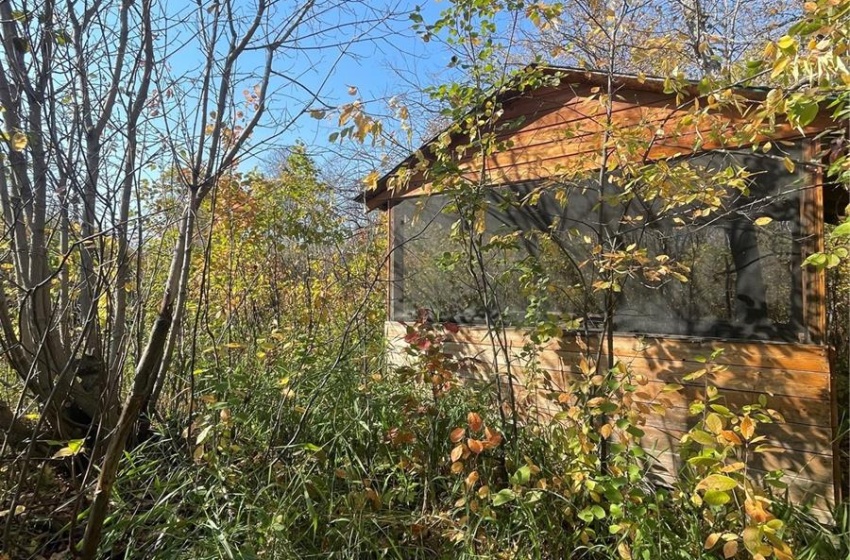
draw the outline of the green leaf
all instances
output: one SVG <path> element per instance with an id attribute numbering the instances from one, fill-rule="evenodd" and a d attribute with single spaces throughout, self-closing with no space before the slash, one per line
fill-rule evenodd
<path id="1" fill-rule="evenodd" d="M 817 116 L 819 108 L 817 102 L 811 99 L 797 98 L 793 103 L 788 105 L 788 115 L 797 126 L 802 127 L 809 125 Z"/>
<path id="2" fill-rule="evenodd" d="M 718 464 L 719 462 L 718 460 L 712 457 L 698 456 L 691 458 L 687 460 L 688 464 L 695 466 L 708 467 L 712 467 Z"/>
<path id="3" fill-rule="evenodd" d="M 731 500 L 731 496 L 728 492 L 715 490 L 710 490 L 705 493 L 704 502 L 710 505 L 715 506 L 719 506 L 723 505 L 727 503 Z"/>
<path id="4" fill-rule="evenodd" d="M 693 440 L 702 445 L 709 446 L 715 445 L 717 442 L 716 437 L 704 431 L 700 430 L 693 430 L 689 435 Z"/>
<path id="5" fill-rule="evenodd" d="M 578 513 L 577 515 L 583 522 L 589 523 L 594 520 L 594 514 L 590 508 L 586 508 Z"/>
<path id="6" fill-rule="evenodd" d="M 819 108 L 817 102 L 811 101 L 802 106 L 799 116 L 799 126 L 806 126 L 813 122 L 817 116 Z"/>
<path id="7" fill-rule="evenodd" d="M 531 475 L 531 468 L 527 465 L 522 466 L 524 467 L 519 468 L 511 478 L 511 483 L 519 485 L 524 485 L 528 483 L 530 479 Z"/>
<path id="8" fill-rule="evenodd" d="M 493 506 L 500 506 L 507 503 L 512 501 L 516 498 L 516 494 L 510 489 L 506 488 L 493 495 Z"/>
<path id="9" fill-rule="evenodd" d="M 831 235 L 835 237 L 845 237 L 850 236 L 850 222 L 846 221 L 840 224 L 833 230 Z"/>

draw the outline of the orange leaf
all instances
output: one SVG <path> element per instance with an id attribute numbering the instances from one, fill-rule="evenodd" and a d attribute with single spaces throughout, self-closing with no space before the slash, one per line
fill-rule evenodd
<path id="1" fill-rule="evenodd" d="M 453 430 L 450 434 L 450 441 L 453 443 L 458 443 L 464 438 L 465 434 L 465 429 L 458 427 Z"/>
<path id="2" fill-rule="evenodd" d="M 467 446 L 473 453 L 477 455 L 484 451 L 484 446 L 481 441 L 471 438 L 467 440 Z"/>
<path id="3" fill-rule="evenodd" d="M 725 560 L 733 557 L 737 554 L 738 548 L 738 542 L 735 540 L 729 541 L 724 545 L 722 550 Z"/>
<path id="4" fill-rule="evenodd" d="M 478 414 L 474 412 L 470 412 L 467 417 L 468 422 L 470 430 L 474 432 L 479 430 L 483 427 L 483 422 L 481 418 Z"/>
<path id="5" fill-rule="evenodd" d="M 713 533 L 709 535 L 704 544 L 704 549 L 708 550 L 714 547 L 717 543 L 720 538 L 721 533 Z"/>
<path id="6" fill-rule="evenodd" d="M 467 477 L 465 481 L 467 488 L 471 489 L 479 479 L 479 475 L 477 471 L 472 471 Z"/>
<path id="7" fill-rule="evenodd" d="M 741 439 L 736 433 L 730 430 L 723 430 L 721 433 L 721 437 L 722 437 L 729 442 L 738 445 L 742 445 L 743 441 Z"/>
<path id="8" fill-rule="evenodd" d="M 759 524 L 764 523 L 770 519 L 770 515 L 764 508 L 763 504 L 759 501 L 747 499 L 745 502 L 745 511 L 755 523 Z"/>
<path id="9" fill-rule="evenodd" d="M 497 447 L 502 442 L 502 438 L 501 434 L 492 429 L 488 427 L 485 430 L 485 435 L 488 447 Z"/>
<path id="10" fill-rule="evenodd" d="M 463 472 L 464 466 L 464 464 L 459 461 L 455 461 L 451 466 L 451 472 L 454 474 L 459 474 Z"/>

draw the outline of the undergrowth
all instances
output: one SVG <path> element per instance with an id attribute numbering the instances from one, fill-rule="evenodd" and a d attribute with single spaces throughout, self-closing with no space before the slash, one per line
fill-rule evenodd
<path id="1" fill-rule="evenodd" d="M 748 473 L 743 451 L 758 444 L 757 426 L 770 420 L 769 408 L 757 403 L 738 412 L 727 409 L 706 382 L 707 398 L 695 406 L 695 423 L 681 450 L 687 466 L 676 481 L 659 482 L 644 451 L 636 443 L 644 416 L 633 402 L 642 385 L 623 368 L 598 374 L 592 363 L 583 363 L 585 381 L 575 384 L 567 396 L 540 378 L 538 399 L 524 398 L 515 405 L 536 415 L 513 418 L 494 383 L 459 383 L 473 363 L 448 357 L 441 348 L 449 333 L 432 325 L 409 326 L 407 366 L 363 369 L 356 360 L 270 368 L 260 376 L 255 364 L 198 372 L 198 401 L 191 430 L 167 419 L 155 423 L 155 436 L 125 455 L 103 546 L 112 558 L 389 558 L 596 559 L 795 558 L 806 560 L 847 558 L 849 533 L 847 511 L 836 511 L 836 526 L 827 527 L 783 499 L 781 483 L 770 489 Z M 29 512 L 31 527 L 51 518 L 50 538 L 36 538 L 13 557 L 49 557 L 56 544 L 79 536 L 77 519 L 66 517 L 64 526 L 56 526 L 56 512 Z M 608 441 L 606 456 L 599 455 L 601 442 Z M 55 472 L 43 481 L 63 478 Z"/>

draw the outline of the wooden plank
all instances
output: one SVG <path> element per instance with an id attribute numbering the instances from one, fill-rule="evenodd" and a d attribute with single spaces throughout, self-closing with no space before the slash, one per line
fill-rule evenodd
<path id="1" fill-rule="evenodd" d="M 783 481 L 789 484 L 788 493 L 791 501 L 799 505 L 807 504 L 812 508 L 811 513 L 820 521 L 824 523 L 833 523 L 832 513 L 831 485 L 803 479 L 786 477 Z M 676 483 L 676 474 L 681 466 L 678 454 L 669 452 L 662 452 L 653 457 L 657 463 L 658 468 L 654 473 L 670 485 Z M 753 469 L 751 474 L 759 481 L 766 473 L 758 469 Z M 776 489 L 775 494 L 777 498 L 782 499 L 782 491 Z"/>
<path id="2" fill-rule="evenodd" d="M 830 433 L 829 413 L 824 401 L 820 400 L 780 396 L 770 396 L 767 400 L 768 407 L 779 412 L 784 418 L 784 422 L 777 425 L 786 426 L 790 432 L 801 428 L 805 431 L 815 429 L 823 431 L 825 435 Z M 691 403 L 697 400 L 704 400 L 704 390 L 697 386 L 686 386 L 678 391 L 670 392 L 665 390 L 665 383 L 651 380 L 631 394 L 631 398 L 637 403 L 648 405 L 661 404 L 673 413 L 678 412 L 682 421 L 682 429 L 686 426 L 687 412 Z M 553 374 L 544 371 L 545 381 L 538 379 L 532 383 L 540 391 L 551 393 L 570 393 L 572 384 L 582 380 L 579 374 Z M 721 398 L 716 402 L 735 410 L 740 410 L 745 406 L 757 403 L 760 393 L 721 389 L 717 392 Z M 514 378 L 519 386 L 527 386 L 527 381 L 521 368 L 514 368 Z M 487 378 L 488 374 L 482 373 L 477 378 L 482 380 Z"/>
<path id="3" fill-rule="evenodd" d="M 781 469 L 785 474 L 788 481 L 809 481 L 824 485 L 832 489 L 832 458 L 829 456 L 798 451 L 783 450 L 778 452 L 752 453 L 747 458 L 747 465 L 759 471 L 768 472 Z M 678 442 L 684 432 L 671 429 L 660 429 L 650 426 L 643 426 L 645 436 L 640 440 L 645 449 L 656 449 L 663 452 L 673 450 L 675 456 L 679 454 L 674 451 L 678 448 Z"/>
<path id="4" fill-rule="evenodd" d="M 768 406 L 780 412 L 785 418 L 784 426 L 790 431 L 812 427 L 820 427 L 827 433 L 831 423 L 827 399 L 803 398 L 799 396 L 772 395 L 767 398 Z M 637 402 L 654 405 L 661 397 L 665 405 L 683 412 L 687 410 L 692 401 L 703 398 L 703 389 L 699 383 L 688 384 L 678 392 L 663 392 L 668 380 L 653 378 L 650 372 L 642 372 L 638 369 L 634 372 L 647 374 L 648 381 L 632 395 Z M 576 370 L 559 369 L 555 370 L 544 369 L 537 373 L 545 377 L 537 381 L 537 385 L 545 383 L 547 392 L 569 392 L 571 385 L 582 380 L 581 374 Z M 476 352 L 456 351 L 452 345 L 448 345 L 446 351 L 454 355 L 479 359 L 477 371 L 467 371 L 467 377 L 481 380 L 492 378 L 492 368 L 486 365 L 492 363 L 490 350 L 480 349 Z M 719 392 L 721 398 L 720 403 L 735 408 L 756 403 L 761 392 L 757 391 L 745 391 L 720 387 Z M 518 385 L 523 386 L 527 384 L 525 364 L 516 361 L 512 362 L 512 371 Z M 390 353 L 405 357 L 399 350 Z"/>
<path id="5" fill-rule="evenodd" d="M 776 423 L 769 424 L 759 423 L 757 427 L 757 434 L 767 436 L 769 444 L 791 451 L 799 451 L 817 455 L 823 455 L 831 458 L 832 433 L 829 426 Z M 659 430 L 676 430 L 682 432 L 696 425 L 698 419 L 689 415 L 687 409 L 678 407 L 670 407 L 666 411 L 664 416 L 649 413 L 646 417 L 646 425 Z"/>
<path id="6" fill-rule="evenodd" d="M 525 117 L 527 122 L 533 122 L 564 108 L 576 108 L 589 117 L 598 117 L 606 114 L 606 107 L 596 88 L 579 84 L 572 86 L 562 86 L 543 88 L 527 94 L 504 100 L 502 104 L 502 113 L 499 123 L 509 122 Z M 693 104 L 693 98 L 677 104 L 674 95 L 663 93 L 641 92 L 624 90 L 613 96 L 611 103 L 613 112 L 624 110 L 638 106 L 657 106 L 681 109 Z"/>
<path id="7" fill-rule="evenodd" d="M 554 141 L 598 134 L 605 129 L 607 115 L 604 107 L 591 105 L 584 103 L 569 103 L 555 109 L 546 111 L 539 114 L 529 113 L 526 120 L 513 129 L 509 128 L 498 132 L 495 136 L 498 140 L 510 140 L 514 147 L 532 147 Z M 689 110 L 671 105 L 671 98 L 664 98 L 657 102 L 639 105 L 628 103 L 615 103 L 612 108 L 611 119 L 619 128 L 633 128 L 649 124 L 667 125 L 671 131 L 684 125 L 693 130 L 698 121 L 683 125 L 682 120 L 689 116 L 693 120 L 694 114 Z M 729 122 L 740 120 L 740 116 L 717 113 L 707 119 L 724 119 Z M 567 130 L 576 132 L 575 136 L 566 135 Z M 655 127 L 650 132 L 654 133 Z"/>
<path id="8" fill-rule="evenodd" d="M 638 137 L 663 143 L 671 139 L 692 138 L 690 143 L 677 142 L 664 144 L 692 151 L 695 145 L 697 132 L 704 136 L 717 132 L 733 131 L 744 119 L 739 115 L 724 113 L 694 114 L 689 110 L 663 105 L 628 105 L 614 108 L 611 117 L 613 137 Z M 496 135 L 497 140 L 510 141 L 510 146 L 499 154 L 505 154 L 515 151 L 532 152 L 539 157 L 546 155 L 545 146 L 552 145 L 574 144 L 583 140 L 600 136 L 606 128 L 607 116 L 604 111 L 583 111 L 581 107 L 567 106 L 559 110 L 528 121 L 515 129 L 503 131 Z M 665 134 L 659 138 L 656 132 L 660 129 Z"/>
<path id="9" fill-rule="evenodd" d="M 515 144 L 519 145 L 521 136 L 534 128 L 555 127 L 576 122 L 580 113 L 585 120 L 592 121 L 605 113 L 599 83 L 595 78 L 576 75 L 571 78 L 577 82 L 545 87 L 531 92 L 507 94 L 501 98 L 503 112 L 499 121 L 503 124 L 525 117 L 526 121 L 513 128 L 498 132 L 499 137 L 507 139 L 514 135 Z M 663 93 L 657 83 L 650 87 L 643 83 L 632 81 L 625 77 L 618 77 L 616 82 L 618 90 L 611 101 L 615 115 L 622 111 L 648 109 L 661 117 L 665 112 L 669 117 L 665 120 L 672 123 L 693 112 L 692 104 L 702 97 L 695 88 L 680 95 Z M 709 119 L 729 121 L 735 128 L 744 123 L 758 122 L 759 116 L 750 114 L 758 107 L 758 102 L 765 94 L 761 91 L 733 90 L 740 103 L 740 107 L 726 106 L 715 112 L 707 114 Z M 387 190 L 395 170 L 380 180 L 379 190 L 367 196 L 367 206 L 371 209 L 383 206 L 395 196 L 403 196 L 412 189 L 419 190 L 427 178 L 421 177 L 391 193 Z M 545 178 L 557 171 L 558 164 L 545 166 L 546 173 L 526 171 L 522 173 L 493 172 L 493 176 L 505 180 L 534 177 Z M 835 124 L 826 111 L 821 111 L 816 120 L 803 130 L 806 135 L 813 136 Z M 799 135 L 799 131 L 781 121 L 772 133 L 760 140 L 778 140 Z M 395 169 L 414 166 L 415 158 L 411 157 Z M 452 148 L 467 143 L 459 137 L 452 141 Z M 631 118 L 615 117 L 627 125 Z M 577 129 L 589 129 L 590 125 L 580 125 Z M 645 119 L 638 118 L 633 121 L 637 123 Z M 427 152 L 427 145 L 421 149 Z M 570 163 L 561 161 L 561 165 Z"/>
<path id="10" fill-rule="evenodd" d="M 515 146 L 486 158 L 483 169 L 479 164 L 480 158 L 474 158 L 475 165 L 467 169 L 465 176 L 469 181 L 478 181 L 483 171 L 494 184 L 501 184 L 555 178 L 566 173 L 575 173 L 598 168 L 598 158 L 601 154 L 601 136 L 598 132 L 600 126 L 587 124 L 588 132 L 568 138 L 526 146 L 522 144 L 522 135 L 529 133 L 521 128 L 512 137 L 508 135 L 504 138 L 514 140 Z M 697 128 L 696 123 L 689 125 L 685 131 L 676 119 L 659 119 L 657 123 L 642 123 L 636 118 L 634 123 L 621 125 L 622 135 L 636 135 L 647 143 L 647 161 L 662 159 L 692 153 L 697 139 L 701 138 L 700 151 L 723 147 L 728 149 L 748 146 L 732 140 L 737 124 L 735 119 L 721 113 L 702 119 L 710 125 Z M 421 196 L 423 189 L 427 190 L 428 178 L 420 174 L 414 174 L 403 188 L 391 195 L 385 193 L 370 199 L 370 207 L 376 207 L 383 201 L 396 197 Z M 774 141 L 800 137 L 800 130 L 781 123 L 770 137 Z M 656 137 L 655 133 L 659 127 L 666 131 L 662 137 Z M 462 167 L 464 161 L 473 161 L 470 156 L 461 160 Z M 639 108 L 630 111 L 641 114 Z M 613 155 L 616 160 L 617 154 L 614 150 Z M 768 140 L 766 136 L 759 141 Z"/>
<path id="11" fill-rule="evenodd" d="M 581 135 L 524 147 L 513 147 L 483 158 L 471 154 L 460 160 L 460 165 L 472 180 L 483 172 L 497 184 L 517 182 L 522 180 L 554 178 L 564 173 L 557 171 L 561 168 L 577 172 L 598 168 L 602 149 L 602 135 L 598 133 L 588 133 Z M 679 129 L 677 124 L 647 123 L 635 123 L 616 132 L 608 144 L 609 158 L 630 163 L 647 163 L 658 160 L 693 153 L 698 143 L 700 151 L 722 148 L 727 149 L 739 148 L 749 143 L 737 142 L 734 137 L 736 129 L 734 121 L 716 121 L 702 124 L 699 128 L 692 126 L 685 130 Z M 637 153 L 618 151 L 618 142 L 634 142 Z M 799 136 L 799 132 L 790 128 L 783 134 L 778 132 L 773 139 Z M 655 135 L 658 129 L 664 130 L 664 135 Z"/>
<path id="12" fill-rule="evenodd" d="M 699 359 L 719 349 L 725 350 L 713 361 L 728 369 L 711 374 L 711 383 L 717 386 L 723 394 L 753 401 L 761 391 L 769 394 L 769 403 L 779 403 L 795 418 L 802 424 L 830 426 L 828 407 L 824 406 L 829 400 L 830 369 L 825 347 L 794 343 L 772 343 L 651 337 L 639 337 L 632 335 L 618 335 L 613 338 L 615 355 L 635 371 L 647 376 L 649 393 L 660 391 L 665 383 L 676 382 L 686 385 L 685 393 L 689 398 L 703 384 L 702 380 L 690 383 L 682 381 L 684 375 L 705 366 Z M 535 346 L 520 329 L 508 329 L 504 333 L 512 366 L 520 373 L 529 366 L 520 354 L 527 345 L 536 352 L 537 367 L 549 374 L 551 379 L 568 382 L 565 376 L 579 374 L 578 365 L 583 356 L 595 356 L 598 339 L 587 341 L 573 333 Z M 447 353 L 480 359 L 484 365 L 493 361 L 493 349 L 485 326 L 461 326 L 445 345 Z M 404 347 L 405 328 L 401 323 L 387 322 L 385 329 L 390 346 Z"/>
<path id="13" fill-rule="evenodd" d="M 716 364 L 731 365 L 747 365 L 759 368 L 829 373 L 829 365 L 825 347 L 807 344 L 774 342 L 756 342 L 676 337 L 642 336 L 623 333 L 614 336 L 615 354 L 622 359 L 629 357 L 662 360 L 673 359 L 700 366 L 698 358 L 710 356 L 716 350 L 724 350 L 715 360 Z M 596 352 L 598 337 L 592 336 L 590 340 L 584 340 L 579 333 L 565 331 L 561 337 L 551 339 L 539 347 L 541 351 L 552 351 L 568 353 Z M 451 336 L 453 341 L 486 347 L 490 344 L 486 326 L 461 325 L 457 334 Z M 533 343 L 521 329 L 509 328 L 504 333 L 511 348 L 520 348 Z M 385 327 L 388 338 L 403 338 L 406 328 L 397 322 L 388 322 Z"/>
<path id="14" fill-rule="evenodd" d="M 765 368 L 750 364 L 746 365 L 725 365 L 726 369 L 709 374 L 711 384 L 724 389 L 754 392 L 768 392 L 773 395 L 827 401 L 829 397 L 829 375 L 824 372 L 811 372 L 803 370 Z M 648 358 L 632 356 L 617 356 L 632 372 L 647 375 L 652 380 L 668 383 L 689 383 L 682 378 L 705 366 L 698 362 L 659 358 Z M 580 373 L 579 364 L 583 356 L 581 352 L 569 352 L 542 350 L 534 356 L 536 367 L 552 372 L 565 372 Z M 478 358 L 492 363 L 492 349 L 487 346 L 452 342 L 444 344 L 446 351 L 455 355 Z M 511 349 L 511 364 L 528 368 L 528 358 L 515 349 Z M 691 384 L 701 386 L 703 382 L 698 381 Z"/>

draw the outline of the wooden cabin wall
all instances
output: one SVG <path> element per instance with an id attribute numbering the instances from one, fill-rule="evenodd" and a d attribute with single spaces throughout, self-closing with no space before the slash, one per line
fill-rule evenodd
<path id="1" fill-rule="evenodd" d="M 687 383 L 681 378 L 702 366 L 696 358 L 709 355 L 717 348 L 725 349 L 718 361 L 728 369 L 711 380 L 730 405 L 756 403 L 760 394 L 767 394 L 768 406 L 782 413 L 786 422 L 759 427 L 783 450 L 756 459 L 756 473 L 782 468 L 791 487 L 791 497 L 799 503 L 812 502 L 816 516 L 828 521 L 834 497 L 833 444 L 834 409 L 831 405 L 830 368 L 825 345 L 807 344 L 702 340 L 671 337 L 641 337 L 623 334 L 615 337 L 615 356 L 650 381 L 641 388 L 647 402 L 652 402 L 668 382 L 682 383 L 685 387 L 681 394 L 667 394 L 673 405 L 664 417 L 654 416 L 648 419 L 642 445 L 656 457 L 659 465 L 671 477 L 678 467 L 677 443 L 694 421 L 687 414 L 688 403 L 700 393 L 701 383 Z M 565 81 L 559 86 L 539 89 L 519 97 L 505 100 L 501 123 L 515 120 L 516 126 L 505 128 L 499 137 L 506 141 L 502 150 L 482 161 L 471 153 L 460 156 L 467 180 L 483 179 L 494 185 L 553 179 L 599 167 L 604 111 L 597 98 L 600 89 L 589 83 L 570 85 Z M 629 159 L 649 161 L 691 153 L 699 137 L 698 150 L 737 147 L 729 138 L 753 117 L 753 109 L 717 111 L 700 119 L 693 119 L 694 96 L 682 102 L 674 96 L 633 83 L 623 85 L 613 100 L 613 118 L 622 148 L 634 139 L 648 147 Z M 578 372 L 582 342 L 566 337 L 544 345 L 538 357 L 552 390 L 567 390 Z M 810 177 L 801 208 L 801 224 L 809 232 L 800 259 L 823 248 L 821 176 L 818 168 L 808 167 Z M 807 269 L 802 272 L 805 321 L 812 342 L 823 343 L 826 329 L 824 275 Z M 422 195 L 430 190 L 429 174 L 415 171 L 407 181 L 394 184 L 391 174 L 380 181 L 378 192 L 366 196 L 368 208 L 391 208 L 393 200 Z M 493 364 L 493 354 L 486 328 L 466 326 L 446 348 L 457 356 L 477 358 L 482 365 Z M 519 394 L 535 401 L 527 386 L 519 353 L 526 341 L 518 329 L 508 332 Z M 821 117 L 803 131 L 779 123 L 770 139 L 775 144 L 805 134 L 811 138 L 831 124 Z M 404 326 L 390 321 L 386 325 L 390 363 L 404 362 Z M 810 143 L 803 159 L 810 161 L 817 152 L 817 144 Z M 455 137 L 451 147 L 461 149 L 466 141 Z M 742 108 L 748 105 L 745 89 L 741 94 Z M 390 261 L 387 279 L 394 279 Z"/>
<path id="2" fill-rule="evenodd" d="M 780 468 L 785 472 L 791 498 L 798 503 L 811 503 L 816 516 L 825 522 L 831 519 L 830 509 L 834 501 L 832 434 L 830 406 L 830 371 L 826 348 L 818 345 L 762 342 L 703 341 L 681 338 L 642 337 L 631 335 L 616 335 L 614 341 L 615 357 L 629 367 L 632 373 L 644 375 L 648 382 L 635 393 L 636 401 L 652 404 L 665 397 L 670 400 L 666 416 L 648 415 L 641 444 L 656 459 L 661 477 L 671 481 L 680 465 L 677 449 L 680 438 L 696 421 L 688 415 L 688 404 L 703 393 L 704 379 L 692 382 L 682 380 L 686 375 L 704 367 L 700 360 L 718 349 L 724 350 L 714 363 L 726 366 L 724 371 L 710 376 L 708 382 L 718 388 L 725 404 L 734 407 L 758 402 L 759 395 L 766 394 L 768 407 L 778 411 L 784 417 L 785 423 L 760 424 L 758 428 L 780 450 L 753 457 L 751 464 L 755 475 Z M 543 393 L 569 392 L 571 383 L 581 375 L 579 364 L 588 347 L 593 351 L 594 341 L 582 341 L 573 334 L 548 342 L 540 348 L 538 370 L 545 377 L 534 382 L 539 388 L 529 392 L 521 350 L 529 341 L 518 329 L 510 329 L 507 334 L 511 366 L 518 395 L 526 402 L 544 402 Z M 445 347 L 447 352 L 457 357 L 474 358 L 481 367 L 479 375 L 492 378 L 493 351 L 486 327 L 463 326 Z M 402 365 L 406 360 L 405 326 L 396 322 L 387 322 L 388 359 L 391 365 Z M 669 382 L 685 386 L 679 393 L 661 393 Z"/>
<path id="3" fill-rule="evenodd" d="M 514 122 L 515 126 L 507 128 L 497 136 L 507 142 L 502 150 L 483 161 L 473 153 L 461 158 L 461 166 L 467 169 L 466 178 L 475 181 L 485 175 L 489 183 L 496 185 L 551 178 L 599 168 L 605 113 L 598 99 L 598 89 L 584 85 L 543 88 L 520 98 L 506 101 L 501 123 Z M 675 95 L 625 89 L 618 92 L 613 101 L 612 119 L 616 130 L 613 140 L 625 146 L 632 140 L 638 140 L 647 148 L 630 155 L 631 162 L 650 161 L 693 152 L 699 138 L 698 149 L 734 148 L 736 144 L 729 141 L 731 134 L 750 119 L 736 109 L 725 109 L 694 120 L 694 99 L 678 102 Z M 392 185 L 393 178 L 379 186 L 383 189 L 389 185 L 390 189 L 367 197 L 367 206 L 372 209 L 384 206 L 392 199 L 421 195 L 429 190 L 429 177 L 418 172 L 402 185 Z M 775 142 L 788 138 L 798 138 L 801 130 L 779 123 L 770 139 Z M 825 123 L 818 121 L 806 128 L 807 133 L 823 129 Z M 460 149 L 466 142 L 456 138 L 451 147 Z M 747 106 L 748 100 L 741 98 L 743 108 Z"/>

